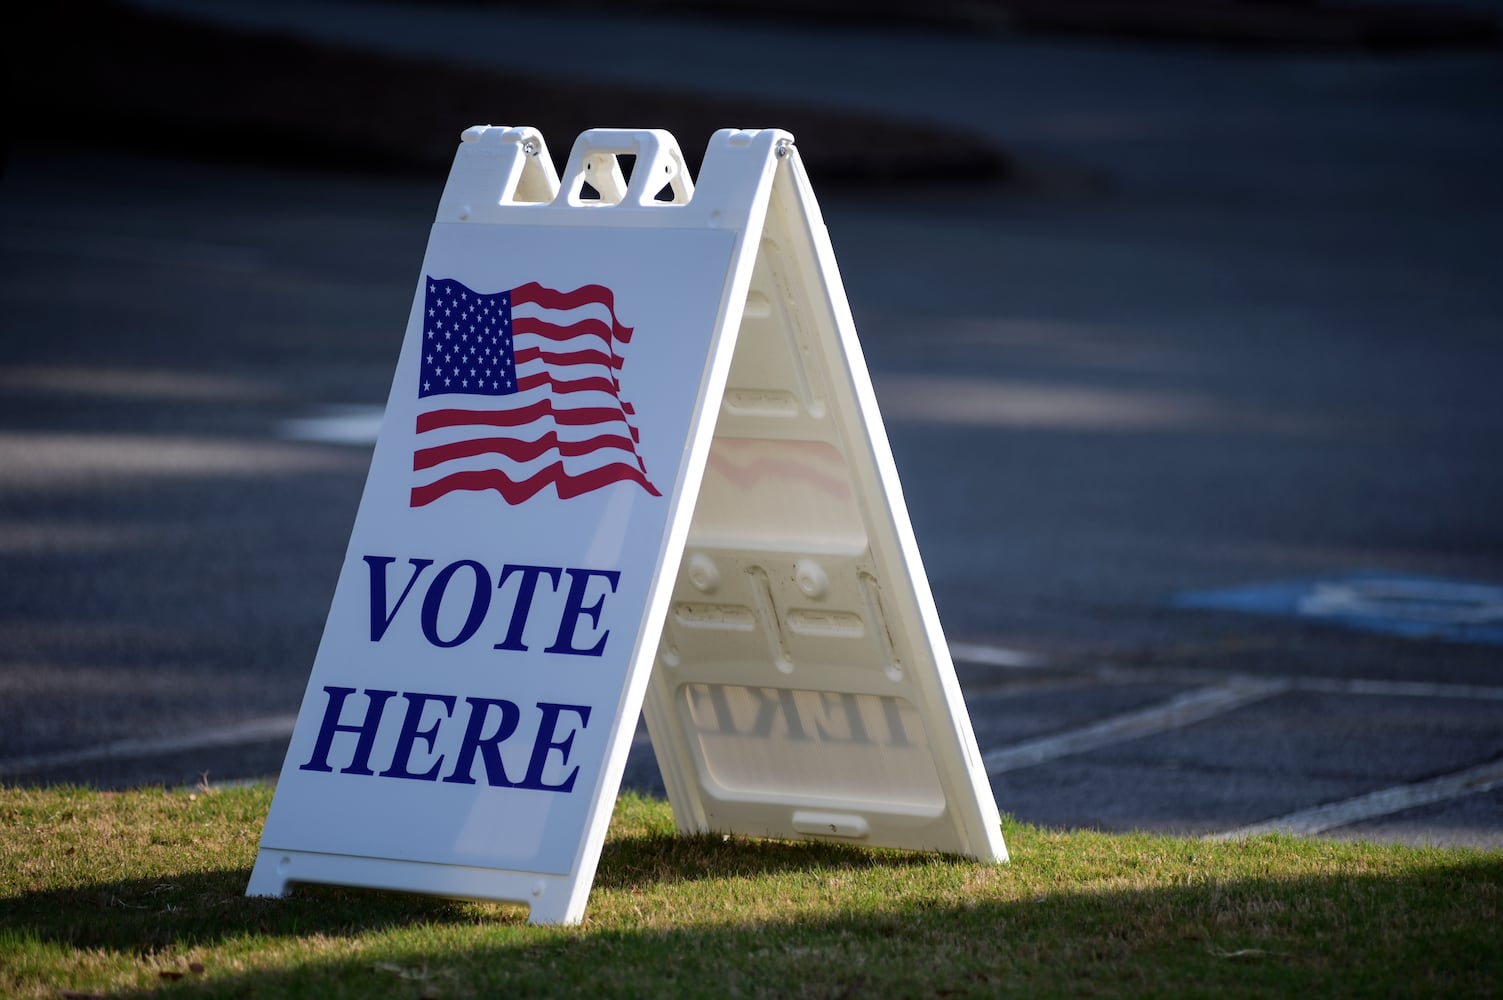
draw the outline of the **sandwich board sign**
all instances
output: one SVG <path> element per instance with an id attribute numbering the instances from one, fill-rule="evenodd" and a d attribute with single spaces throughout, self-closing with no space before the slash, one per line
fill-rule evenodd
<path id="1" fill-rule="evenodd" d="M 529 128 L 478 127 L 466 130 L 439 206 L 359 511 L 247 891 L 276 897 L 298 882 L 341 884 L 524 903 L 534 924 L 581 920 L 639 716 L 643 713 L 679 828 L 951 852 L 993 862 L 1007 859 L 998 817 L 918 553 L 831 246 L 791 135 L 775 129 L 717 131 L 695 184 L 671 135 L 659 130 L 594 129 L 579 136 L 560 180 L 540 134 Z"/>

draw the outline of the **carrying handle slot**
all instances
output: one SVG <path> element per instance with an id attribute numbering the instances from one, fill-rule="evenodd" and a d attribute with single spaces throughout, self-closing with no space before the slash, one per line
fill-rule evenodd
<path id="1" fill-rule="evenodd" d="M 664 130 L 592 129 L 580 135 L 572 149 L 555 205 L 594 206 L 623 204 L 638 207 L 687 204 L 692 198 L 694 187 L 681 151 L 672 136 Z M 621 156 L 634 156 L 629 179 L 621 164 Z M 586 183 L 598 194 L 598 199 L 583 197 Z M 668 199 L 660 198 L 666 191 Z"/>
<path id="2" fill-rule="evenodd" d="M 479 125 L 465 130 L 440 202 L 436 222 L 494 221 L 497 212 L 511 206 L 551 204 L 558 195 L 559 181 L 542 136 L 535 128 Z"/>

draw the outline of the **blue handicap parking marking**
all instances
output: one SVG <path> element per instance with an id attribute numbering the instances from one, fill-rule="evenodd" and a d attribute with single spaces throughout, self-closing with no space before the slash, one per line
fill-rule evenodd
<path id="1" fill-rule="evenodd" d="M 1324 579 L 1260 583 L 1225 589 L 1186 592 L 1173 598 L 1173 607 L 1230 611 L 1287 617 L 1412 638 L 1503 645 L 1503 585 L 1490 583 L 1364 570 Z"/>

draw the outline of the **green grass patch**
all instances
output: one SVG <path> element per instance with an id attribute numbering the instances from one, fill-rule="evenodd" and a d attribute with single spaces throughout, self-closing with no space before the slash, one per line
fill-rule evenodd
<path id="1" fill-rule="evenodd" d="M 212 791 L 103 793 L 80 789 L 0 790 L 0 994 L 24 997 L 153 996 L 470 997 L 572 995 L 593 997 L 1131 995 L 1486 995 L 1503 984 L 1503 854 L 1271 837 L 1224 845 L 1159 836 L 1059 832 L 1008 824 L 1011 865 L 829 845 L 675 835 L 667 804 L 625 795 L 619 802 L 584 923 L 570 928 L 527 926 L 523 908 L 368 891 L 302 886 L 286 900 L 243 897 L 271 793 L 264 787 Z"/>

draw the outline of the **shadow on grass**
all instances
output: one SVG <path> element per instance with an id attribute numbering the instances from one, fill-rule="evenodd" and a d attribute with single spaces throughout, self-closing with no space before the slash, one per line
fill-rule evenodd
<path id="1" fill-rule="evenodd" d="M 148 879 L 130 879 L 25 893 L 9 903 L 0 927 L 75 947 L 128 952 L 207 946 L 245 936 L 350 935 L 409 927 L 451 924 L 472 926 L 479 922 L 525 924 L 527 912 L 523 905 L 485 904 L 426 896 L 301 883 L 284 899 L 247 898 L 244 893 L 251 873 L 247 867 L 217 871 L 168 874 Z M 632 890 L 711 877 L 751 878 L 818 869 L 825 872 L 920 867 L 933 863 L 933 855 L 869 850 L 838 845 L 751 841 L 717 836 L 646 835 L 609 841 L 604 850 L 594 885 L 597 890 Z"/>
<path id="2" fill-rule="evenodd" d="M 2 926 L 43 943 L 138 958 L 152 969 L 190 953 L 205 971 L 171 985 L 193 995 L 433 997 L 523 995 L 654 996 L 664 995 L 941 996 L 1023 991 L 1047 994 L 1287 994 L 1296 990 L 1349 995 L 1482 995 L 1503 981 L 1503 952 L 1495 930 L 1503 916 L 1503 857 L 1460 853 L 1393 876 L 1362 871 L 1306 877 L 1209 878 L 1137 889 L 1117 877 L 1055 891 L 1039 870 L 974 865 L 974 889 L 926 890 L 903 876 L 935 859 L 830 846 L 649 836 L 611 843 L 603 858 L 588 917 L 579 928 L 528 928 L 521 909 L 325 887 L 302 887 L 286 900 L 245 899 L 245 868 L 21 894 L 7 907 Z M 669 897 L 650 889 L 675 881 L 671 915 L 652 911 Z M 35 984 L 56 992 L 69 983 Z"/>
<path id="3" fill-rule="evenodd" d="M 920 868 L 933 864 L 935 855 L 914 852 L 878 850 L 831 843 L 751 840 L 714 834 L 683 836 L 673 833 L 616 838 L 605 845 L 594 884 L 597 889 L 640 889 L 669 883 L 691 881 L 709 877 L 755 877 L 810 870 L 855 872 L 876 869 Z"/>
<path id="4" fill-rule="evenodd" d="M 77 948 L 142 953 L 169 948 L 212 946 L 234 938 L 358 934 L 403 926 L 474 921 L 474 905 L 458 901 L 334 887 L 300 886 L 286 899 L 249 898 L 244 895 L 251 869 L 235 868 L 219 871 L 164 875 L 150 879 L 134 879 L 26 893 L 10 901 L 0 926 L 35 938 Z"/>

